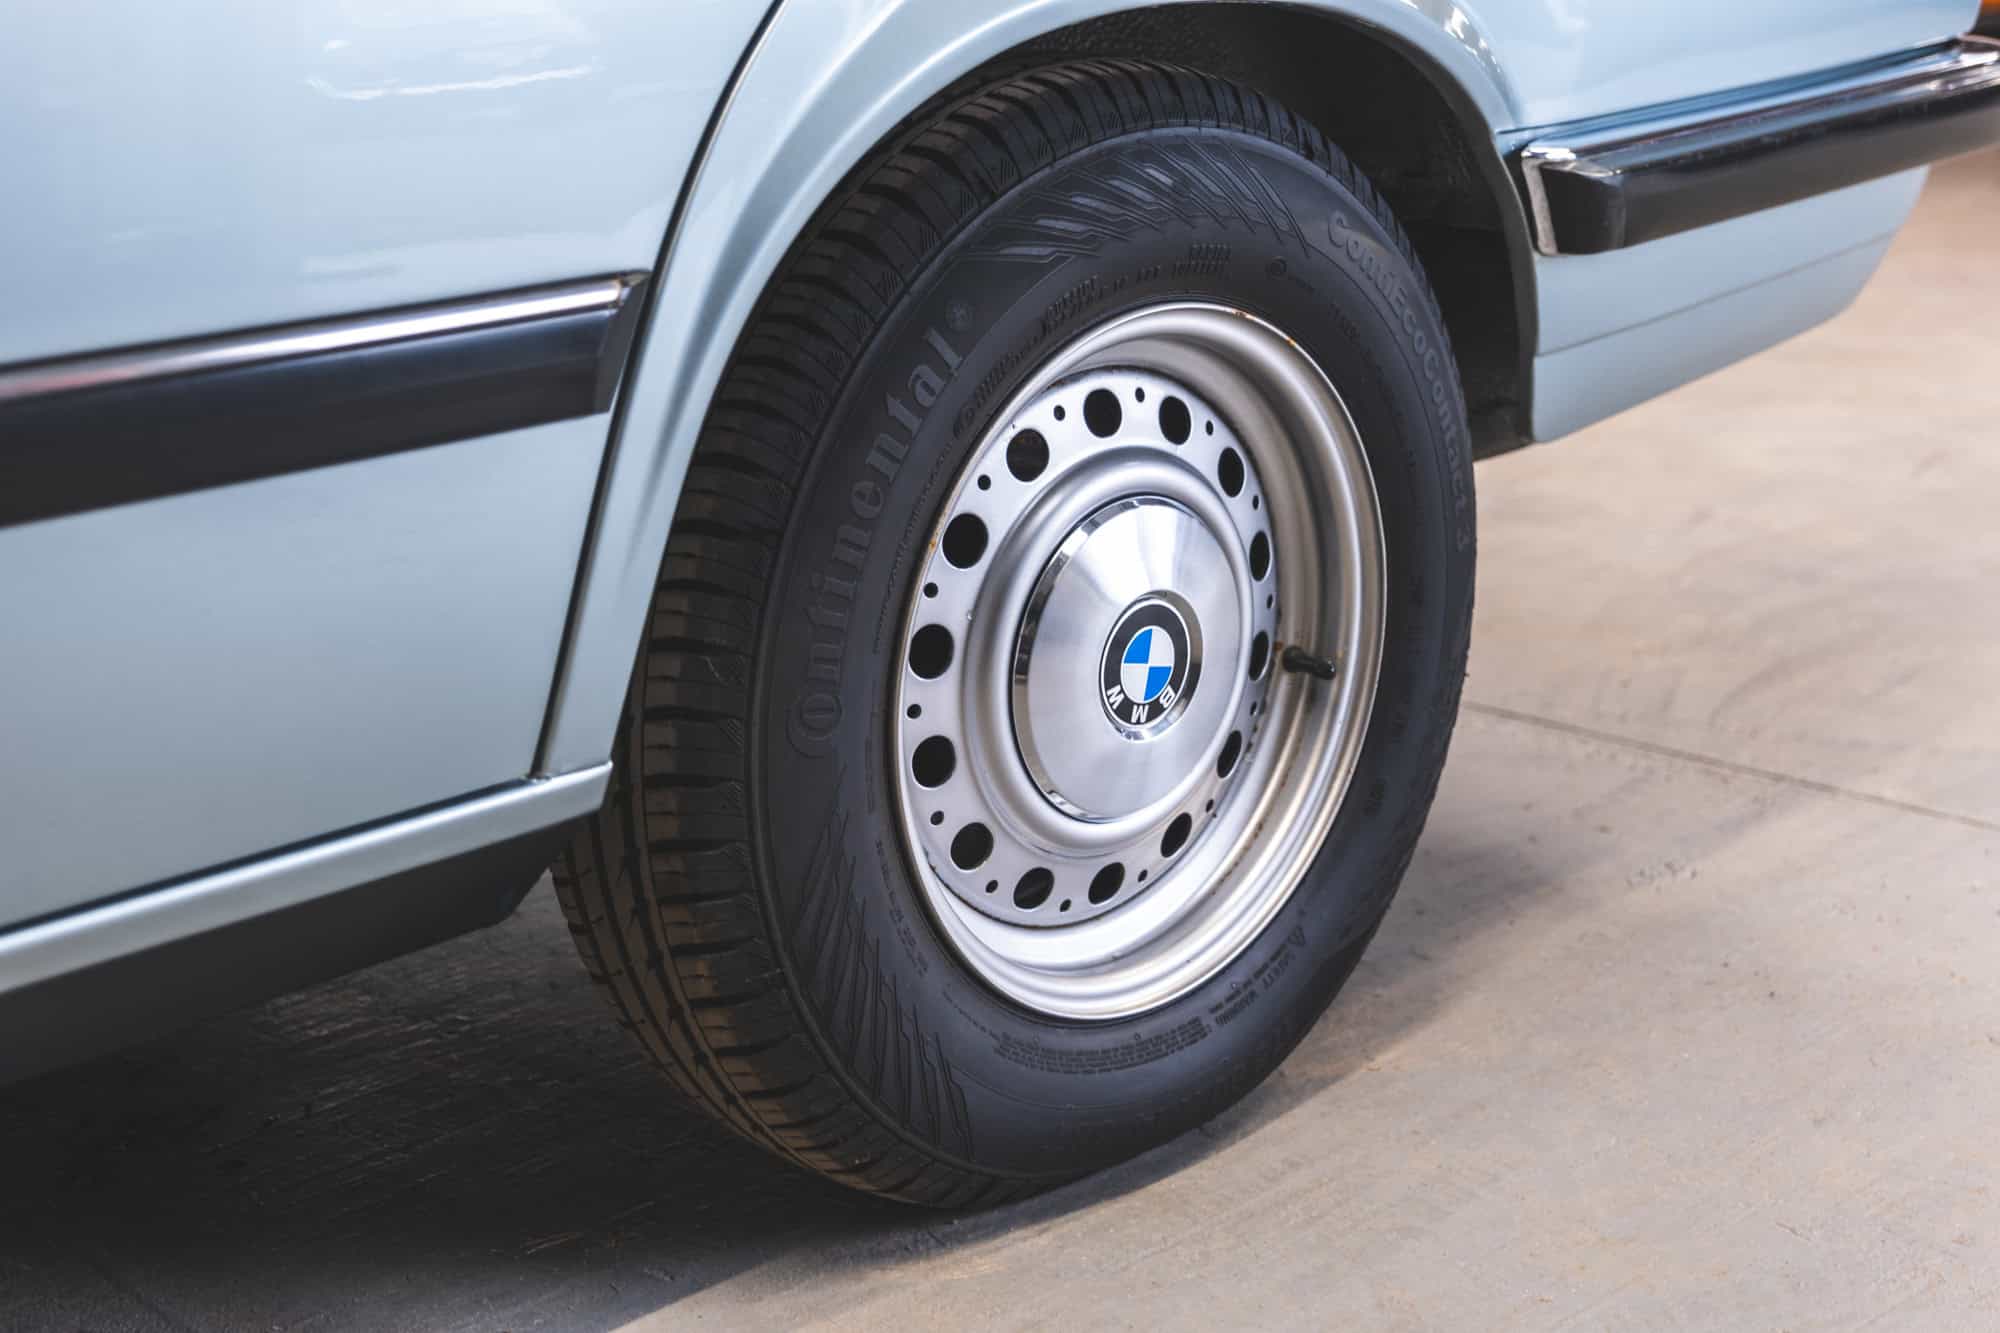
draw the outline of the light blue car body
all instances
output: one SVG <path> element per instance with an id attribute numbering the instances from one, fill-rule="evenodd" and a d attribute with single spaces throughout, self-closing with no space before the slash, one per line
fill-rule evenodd
<path id="1" fill-rule="evenodd" d="M 648 310 L 613 413 L 0 528 L 0 995 L 582 815 L 603 799 L 618 713 L 689 454 L 716 383 L 760 292 L 809 218 L 874 144 L 931 96 L 1012 47 L 1127 7 L 1116 0 L 688 0 L 667 7 L 612 0 L 303 0 L 283 7 L 222 0 L 138 7 L 101 0 L 29 0 L 0 44 L 0 101 L 11 201 L 0 213 L 0 367 L 611 274 L 652 274 Z M 1718 106 L 1747 107 L 1848 66 L 1938 42 L 1971 25 L 1972 0 L 1683 0 L 1328 0 L 1326 40 L 1382 43 L 1427 72 L 1497 164 L 1554 127 L 1667 126 Z M 1608 254 L 1512 256 L 1534 334 L 1522 433 L 1551 440 L 1811 326 L 1852 300 L 1910 210 L 1924 175 L 1915 169 Z"/>

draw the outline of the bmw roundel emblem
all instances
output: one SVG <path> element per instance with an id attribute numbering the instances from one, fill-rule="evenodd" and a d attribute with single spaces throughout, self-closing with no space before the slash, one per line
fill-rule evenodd
<path id="1" fill-rule="evenodd" d="M 1194 664 L 1187 624 L 1177 609 L 1162 599 L 1145 599 L 1124 612 L 1105 644 L 1099 684 L 1105 709 L 1115 724 L 1129 733 L 1154 731 L 1179 714 L 1193 685 L 1191 670 Z"/>

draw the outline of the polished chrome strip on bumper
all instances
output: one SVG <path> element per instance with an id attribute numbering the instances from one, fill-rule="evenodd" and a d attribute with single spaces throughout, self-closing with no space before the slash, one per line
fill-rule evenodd
<path id="1" fill-rule="evenodd" d="M 2000 139 L 2000 124 L 1970 128 L 1946 121 L 1945 115 L 2000 107 L 2000 43 L 1967 36 L 1859 74 L 1836 75 L 1787 97 L 1746 99 L 1739 110 L 1664 117 L 1651 128 L 1574 126 L 1549 128 L 1520 151 L 1518 160 L 1538 250 L 1545 255 L 1602 252 L 1889 174 Z M 1574 187 L 1575 199 L 1557 198 L 1557 187 Z"/>
<path id="2" fill-rule="evenodd" d="M 343 317 L 310 323 L 26 364 L 10 369 L 0 366 L 0 403 L 37 396 L 98 388 L 136 381 L 252 365 L 320 353 L 355 350 L 432 335 L 476 330 L 556 315 L 614 309 L 646 274 L 592 279 L 383 313 Z"/>
<path id="3" fill-rule="evenodd" d="M 607 763 L 551 778 L 518 782 L 490 793 L 246 863 L 150 889 L 0 934 L 0 995 L 100 963 L 308 901 L 551 826 L 597 809 L 608 787 L 612 765 Z"/>

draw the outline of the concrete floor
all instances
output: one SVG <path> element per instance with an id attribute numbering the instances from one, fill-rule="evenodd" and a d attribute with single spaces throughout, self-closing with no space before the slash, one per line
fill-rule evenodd
<path id="1" fill-rule="evenodd" d="M 915 1327 L 2000 1328 L 2000 588 L 2000 264 L 1992 254 L 2000 156 L 1940 171 L 1910 229 L 1858 306 L 1827 328 L 1565 443 L 1481 468 L 1482 598 L 1465 717 L 1428 835 L 1388 923 L 1338 1004 L 1275 1078 L 1218 1122 L 1121 1169 L 1022 1206 L 962 1220 L 900 1211 L 824 1187 L 672 1110 L 583 984 L 546 893 L 503 928 L 0 1094 L 0 1327 L 299 1328 Z"/>

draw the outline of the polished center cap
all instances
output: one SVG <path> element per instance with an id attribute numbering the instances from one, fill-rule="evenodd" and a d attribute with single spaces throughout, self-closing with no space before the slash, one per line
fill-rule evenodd
<path id="1" fill-rule="evenodd" d="M 1208 752 L 1232 703 L 1229 681 L 1203 682 L 1204 664 L 1241 661 L 1245 618 L 1238 581 L 1223 545 L 1194 512 L 1165 498 L 1135 497 L 1114 502 L 1091 514 L 1064 541 L 1034 586 L 1017 638 L 1013 677 L 1013 724 L 1021 756 L 1044 796 L 1069 815 L 1096 822 L 1124 818 L 1170 796 L 1197 767 L 1210 762 Z"/>

